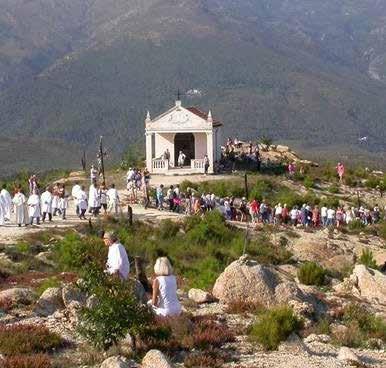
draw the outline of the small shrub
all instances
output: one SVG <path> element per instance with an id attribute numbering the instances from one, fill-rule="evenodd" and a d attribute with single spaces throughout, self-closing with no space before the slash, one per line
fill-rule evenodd
<path id="1" fill-rule="evenodd" d="M 140 304 L 135 295 L 134 286 L 133 282 L 123 281 L 117 278 L 108 277 L 98 265 L 90 264 L 84 270 L 82 287 L 87 293 L 95 295 L 98 301 L 98 305 L 93 308 L 84 307 L 81 311 L 79 318 L 80 322 L 78 329 L 79 333 L 89 341 L 94 346 L 99 349 L 106 349 L 116 343 L 128 333 L 135 335 L 139 334 L 152 321 L 152 316 L 149 310 Z"/>
<path id="2" fill-rule="evenodd" d="M 385 241 L 386 239 L 386 223 L 385 221 L 383 222 L 379 225 L 379 236 L 383 238 Z"/>
<path id="3" fill-rule="evenodd" d="M 329 192 L 333 194 L 335 194 L 339 193 L 339 189 L 338 185 L 334 183 L 333 185 L 332 183 L 328 189 Z"/>
<path id="4" fill-rule="evenodd" d="M 294 314 L 292 309 L 288 307 L 276 307 L 260 314 L 259 319 L 252 327 L 249 334 L 252 341 L 255 341 L 263 345 L 266 350 L 275 350 L 279 346 L 280 342 L 285 341 L 292 332 L 297 332 L 301 327 L 301 323 L 297 317 Z"/>
<path id="5" fill-rule="evenodd" d="M 380 179 L 374 176 L 370 176 L 365 182 L 365 186 L 370 189 L 374 189 L 378 186 L 380 185 L 381 181 Z"/>
<path id="6" fill-rule="evenodd" d="M 25 254 L 29 252 L 29 248 L 30 248 L 28 243 L 24 242 L 19 242 L 16 246 L 16 250 L 21 253 Z"/>
<path id="7" fill-rule="evenodd" d="M 373 338 L 378 338 L 385 342 L 386 342 L 386 322 L 381 318 L 376 316 L 368 311 L 363 307 L 359 304 L 353 303 L 345 307 L 343 311 L 342 321 L 348 328 L 355 332 L 355 333 L 350 334 L 355 337 L 355 339 L 348 337 L 351 341 L 345 343 L 351 343 L 351 346 L 365 346 L 368 339 Z"/>
<path id="8" fill-rule="evenodd" d="M 202 352 L 192 353 L 186 356 L 184 360 L 184 367 L 189 368 L 200 368 L 204 367 L 219 368 L 223 367 L 227 360 L 228 360 L 226 356 L 225 357 L 223 352 L 214 351 L 208 351 Z"/>
<path id="9" fill-rule="evenodd" d="M 206 349 L 212 347 L 221 347 L 225 343 L 234 341 L 234 336 L 227 326 L 212 320 L 200 319 L 196 319 L 194 324 L 194 328 L 192 337 L 193 341 L 193 347 L 200 349 Z"/>
<path id="10" fill-rule="evenodd" d="M 303 185 L 308 189 L 309 189 L 313 188 L 315 184 L 313 179 L 309 176 L 306 176 L 303 181 Z"/>
<path id="11" fill-rule="evenodd" d="M 17 355 L 4 358 L 6 359 L 2 363 L 3 368 L 52 368 L 51 362 L 48 356 L 44 354 L 37 354 L 35 355 Z"/>
<path id="12" fill-rule="evenodd" d="M 350 222 L 348 226 L 349 230 L 354 231 L 362 231 L 366 227 L 363 223 L 363 222 L 358 219 L 354 219 L 354 220 Z"/>
<path id="13" fill-rule="evenodd" d="M 298 270 L 297 275 L 299 279 L 300 282 L 306 285 L 315 285 L 320 286 L 324 285 L 325 282 L 326 270 L 315 262 L 305 262 Z"/>
<path id="14" fill-rule="evenodd" d="M 363 249 L 362 252 L 362 253 L 359 259 L 359 263 L 365 265 L 365 266 L 374 269 L 378 269 L 377 264 L 374 258 L 373 253 L 371 250 L 367 249 Z"/>
<path id="15" fill-rule="evenodd" d="M 0 352 L 6 355 L 29 354 L 34 353 L 47 352 L 61 346 L 63 342 L 60 336 L 51 332 L 45 327 L 34 325 L 12 325 L 10 326 L 0 326 Z"/>

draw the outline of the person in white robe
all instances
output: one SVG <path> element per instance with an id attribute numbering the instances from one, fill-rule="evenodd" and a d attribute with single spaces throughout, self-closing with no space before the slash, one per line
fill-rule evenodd
<path id="1" fill-rule="evenodd" d="M 48 219 L 50 223 L 52 220 L 52 208 L 53 196 L 49 187 L 47 187 L 45 192 L 41 195 L 41 208 L 42 216 L 42 220 L 44 223 L 47 215 L 48 215 Z"/>
<path id="2" fill-rule="evenodd" d="M 117 189 L 115 188 L 115 184 L 111 184 L 110 188 L 107 192 L 108 204 L 108 211 L 109 213 L 113 213 L 116 215 L 118 214 L 119 210 L 120 199 L 119 196 Z"/>
<path id="3" fill-rule="evenodd" d="M 13 201 L 15 212 L 16 219 L 15 217 L 16 224 L 20 227 L 24 224 L 25 225 L 29 224 L 28 223 L 28 216 L 27 205 L 26 207 L 27 200 L 24 194 L 22 193 L 21 188 L 17 188 L 16 194 L 15 195 L 12 201 Z"/>
<path id="4" fill-rule="evenodd" d="M 59 184 L 55 184 L 52 191 L 53 198 L 52 203 L 52 212 L 53 216 L 56 216 L 59 211 L 60 214 L 59 205 Z"/>
<path id="5" fill-rule="evenodd" d="M 83 185 L 80 190 L 76 192 L 76 201 L 77 207 L 79 210 L 79 218 L 82 219 L 86 219 L 85 214 L 87 210 L 88 206 L 88 200 L 87 195 L 85 192 L 85 188 Z"/>
<path id="6" fill-rule="evenodd" d="M 5 225 L 5 211 L 6 213 L 5 206 L 5 202 L 2 196 L 0 196 L 0 226 Z"/>
<path id="7" fill-rule="evenodd" d="M 90 186 L 89 191 L 88 202 L 89 208 L 89 212 L 96 216 L 98 215 L 100 206 L 100 199 L 98 191 L 98 187 L 96 183 L 95 183 L 91 185 Z"/>
<path id="8" fill-rule="evenodd" d="M 59 208 L 61 212 L 63 221 L 64 220 L 66 220 L 66 213 L 68 206 L 68 196 L 65 190 L 65 186 L 63 183 L 62 186 L 59 192 L 60 192 L 59 204 Z"/>
<path id="9" fill-rule="evenodd" d="M 31 225 L 33 224 L 33 220 L 36 219 L 36 224 L 39 225 L 40 223 L 40 217 L 41 213 L 40 208 L 40 199 L 37 193 L 37 192 L 36 188 L 30 196 L 27 202 L 28 208 L 28 213 Z"/>
<path id="10" fill-rule="evenodd" d="M 181 168 L 183 168 L 185 162 L 186 156 L 182 151 L 179 152 L 178 161 L 178 166 Z"/>
<path id="11" fill-rule="evenodd" d="M 4 184 L 0 193 L 0 195 L 3 198 L 5 207 L 5 214 L 4 216 L 6 221 L 9 221 L 11 218 L 11 213 L 13 208 L 12 199 L 12 198 L 9 192 L 7 191 L 6 186 L 5 184 Z"/>
<path id="12" fill-rule="evenodd" d="M 76 204 L 76 213 L 79 217 L 80 213 L 80 210 L 77 203 L 78 193 L 82 190 L 81 187 L 78 182 L 76 182 L 72 189 L 71 194 L 72 197 Z"/>
<path id="13" fill-rule="evenodd" d="M 90 179 L 91 183 L 93 183 L 97 181 L 98 170 L 93 166 L 95 165 L 92 165 L 90 171 Z"/>

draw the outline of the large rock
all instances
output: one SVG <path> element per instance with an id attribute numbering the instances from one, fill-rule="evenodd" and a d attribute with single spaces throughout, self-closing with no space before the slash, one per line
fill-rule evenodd
<path id="1" fill-rule="evenodd" d="M 67 307 L 73 302 L 77 302 L 82 305 L 86 304 L 87 297 L 79 288 L 71 284 L 68 284 L 63 287 L 62 292 L 62 298 L 65 306 Z"/>
<path id="2" fill-rule="evenodd" d="M 47 288 L 40 297 L 36 304 L 35 309 L 35 313 L 41 316 L 47 316 L 51 315 L 58 310 L 63 309 L 64 305 L 62 297 L 62 288 Z"/>
<path id="3" fill-rule="evenodd" d="M 335 288 L 336 291 L 341 292 L 349 292 L 355 296 L 362 298 L 368 299 L 369 301 L 376 302 L 386 305 L 386 275 L 376 270 L 370 269 L 363 265 L 356 265 L 350 278 L 345 280 Z"/>
<path id="4" fill-rule="evenodd" d="M 278 283 L 277 277 L 269 268 L 259 264 L 255 261 L 249 260 L 247 256 L 242 256 L 240 259 L 231 263 L 217 279 L 213 289 L 213 295 L 225 304 L 231 301 L 242 301 L 251 302 L 268 306 L 275 304 L 275 289 Z"/>
<path id="5" fill-rule="evenodd" d="M 173 368 L 173 366 L 163 353 L 158 350 L 149 350 L 145 356 L 142 361 L 142 368 Z"/>
<path id="6" fill-rule="evenodd" d="M 210 293 L 199 289 L 191 288 L 188 293 L 188 298 L 199 304 L 205 303 L 212 302 L 214 298 L 213 297 Z"/>
<path id="7" fill-rule="evenodd" d="M 361 364 L 361 362 L 357 355 L 350 349 L 347 347 L 341 347 L 339 351 L 337 359 L 344 362 L 354 365 L 360 366 Z"/>
<path id="8" fill-rule="evenodd" d="M 34 294 L 32 290 L 28 288 L 13 288 L 5 290 L 4 290 L 0 292 L 0 302 L 9 302 L 13 305 L 20 304 L 31 304 L 34 300 Z"/>
<path id="9" fill-rule="evenodd" d="M 127 358 L 120 356 L 113 356 L 103 361 L 100 367 L 101 368 L 135 368 L 139 367 L 137 363 L 136 362 L 132 360 L 128 360 Z"/>

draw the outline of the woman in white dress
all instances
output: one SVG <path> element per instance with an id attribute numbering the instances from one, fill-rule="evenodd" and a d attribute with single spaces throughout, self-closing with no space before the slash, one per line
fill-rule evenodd
<path id="1" fill-rule="evenodd" d="M 64 184 L 63 183 L 61 187 L 59 190 L 59 209 L 62 215 L 62 219 L 65 220 L 66 220 L 66 211 L 68 207 L 68 196 L 66 193 Z"/>
<path id="2" fill-rule="evenodd" d="M 16 191 L 15 195 L 12 201 L 14 205 L 15 211 L 16 220 L 16 224 L 21 228 L 22 224 L 27 225 L 28 223 L 28 216 L 27 205 L 26 207 L 27 200 L 25 196 L 22 192 L 20 187 L 16 189 Z"/>
<path id="3" fill-rule="evenodd" d="M 33 220 L 36 219 L 36 222 L 38 226 L 40 223 L 40 199 L 37 193 L 37 189 L 34 189 L 28 200 L 27 204 L 28 206 L 28 212 L 31 226 L 33 224 Z"/>
<path id="4" fill-rule="evenodd" d="M 156 277 L 153 282 L 153 290 L 152 299 L 149 303 L 156 315 L 165 317 L 172 316 L 178 316 L 181 312 L 181 306 L 177 296 L 177 285 L 176 278 L 173 274 L 173 269 L 167 257 L 159 257 L 155 263 L 154 270 Z"/>

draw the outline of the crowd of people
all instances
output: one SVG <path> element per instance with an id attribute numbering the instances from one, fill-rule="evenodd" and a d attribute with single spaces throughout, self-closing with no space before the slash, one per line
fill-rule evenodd
<path id="1" fill-rule="evenodd" d="M 90 173 L 91 184 L 87 193 L 86 187 L 77 183 L 72 187 L 71 194 L 66 189 L 65 183 L 56 183 L 41 189 L 38 182 L 36 175 L 31 176 L 28 181 L 28 194 L 24 193 L 21 185 L 16 186 L 13 190 L 13 196 L 7 189 L 5 184 L 0 192 L 0 225 L 4 225 L 13 221 L 12 215 L 14 212 L 14 221 L 17 226 L 39 225 L 43 222 L 52 222 L 54 217 L 59 216 L 62 220 L 66 220 L 66 218 L 69 200 L 73 200 L 76 211 L 76 215 L 81 219 L 86 219 L 86 212 L 93 216 L 97 216 L 101 212 L 114 214 L 118 214 L 120 210 L 120 200 L 118 192 L 113 183 L 108 189 L 104 183 L 98 184 L 98 180 L 99 174 L 95 173 L 95 169 L 92 165 Z"/>
<path id="2" fill-rule="evenodd" d="M 250 221 L 253 223 L 280 224 L 290 224 L 296 226 L 313 227 L 340 226 L 347 225 L 354 221 L 358 221 L 365 225 L 376 224 L 386 216 L 386 207 L 382 213 L 380 206 L 376 205 L 370 209 L 361 206 L 357 208 L 351 207 L 334 207 L 323 205 L 319 206 L 317 205 L 313 206 L 306 204 L 290 208 L 285 204 L 278 203 L 272 207 L 266 200 L 259 201 L 255 199 L 248 201 L 245 197 L 240 199 L 232 197 L 221 198 L 212 193 L 200 194 L 193 189 L 187 188 L 186 192 L 182 192 L 179 185 L 174 186 L 172 185 L 166 189 L 162 184 L 157 187 L 155 197 L 155 206 L 160 210 L 167 210 L 178 213 L 183 213 L 189 215 L 198 215 L 203 214 L 208 211 L 217 210 L 224 215 L 227 220 L 234 221 Z"/>
<path id="3" fill-rule="evenodd" d="M 258 171 L 260 171 L 262 161 L 258 144 L 253 144 L 251 140 L 248 143 L 248 147 L 246 153 L 244 150 L 240 150 L 244 143 L 238 139 L 237 135 L 235 138 L 228 137 L 228 138 L 224 147 L 222 147 L 221 158 L 216 171 L 221 171 L 229 169 L 235 171 L 236 161 L 237 160 L 248 162 L 254 166 L 255 166 Z"/>

